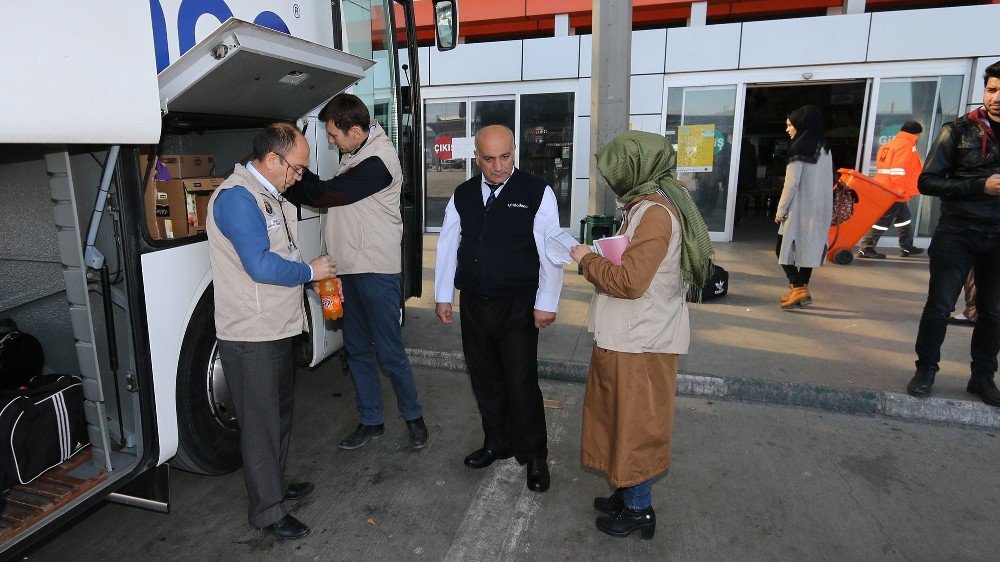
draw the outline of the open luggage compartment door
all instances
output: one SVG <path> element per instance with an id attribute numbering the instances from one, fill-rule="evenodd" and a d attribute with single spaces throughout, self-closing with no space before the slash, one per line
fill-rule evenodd
<path id="1" fill-rule="evenodd" d="M 361 79 L 374 62 L 247 22 L 231 18 L 218 29 L 183 55 L 159 74 L 160 103 L 162 114 L 177 113 L 294 121 Z"/>

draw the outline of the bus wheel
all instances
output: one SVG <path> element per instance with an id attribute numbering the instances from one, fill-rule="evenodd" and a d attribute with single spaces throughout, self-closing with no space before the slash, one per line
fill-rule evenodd
<path id="1" fill-rule="evenodd" d="M 177 410 L 179 441 L 177 454 L 171 462 L 171 466 L 196 473 L 214 475 L 230 473 L 241 467 L 240 433 L 221 362 L 214 321 L 214 303 L 211 291 L 207 291 L 193 314 L 181 348 L 177 382 Z"/>

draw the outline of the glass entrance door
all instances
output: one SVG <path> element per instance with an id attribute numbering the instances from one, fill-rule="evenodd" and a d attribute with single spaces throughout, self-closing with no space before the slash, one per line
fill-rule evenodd
<path id="1" fill-rule="evenodd" d="M 867 173 L 873 176 L 878 149 L 899 132 L 901 126 L 904 122 L 912 120 L 921 124 L 923 131 L 918 140 L 917 148 L 923 162 L 931 145 L 942 125 L 957 118 L 961 108 L 961 99 L 964 77 L 959 75 L 911 78 L 893 78 L 880 80 L 874 117 L 873 139 L 867 161 Z M 916 236 L 931 236 L 937 224 L 940 214 L 940 198 L 923 196 L 912 198 L 909 205 L 916 224 L 914 230 Z M 886 240 L 892 240 L 891 236 L 886 236 Z"/>
<path id="2" fill-rule="evenodd" d="M 668 87 L 665 135 L 674 145 L 677 152 L 677 176 L 692 195 L 710 231 L 721 233 L 726 231 L 726 209 L 729 196 L 730 172 L 737 89 L 735 85 L 702 87 Z"/>

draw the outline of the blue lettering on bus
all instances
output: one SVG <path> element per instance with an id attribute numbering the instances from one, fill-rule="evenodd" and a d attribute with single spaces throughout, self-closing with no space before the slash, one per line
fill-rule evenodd
<path id="1" fill-rule="evenodd" d="M 177 23 L 179 54 L 183 54 L 196 44 L 195 29 L 198 19 L 205 14 L 212 15 L 221 23 L 234 15 L 225 0 L 183 0 L 178 10 Z M 166 68 L 170 62 L 165 16 L 159 0 L 149 0 L 150 3 L 155 56 L 158 73 Z M 254 18 L 253 23 L 287 34 L 291 34 L 287 24 L 273 11 L 263 11 Z"/>

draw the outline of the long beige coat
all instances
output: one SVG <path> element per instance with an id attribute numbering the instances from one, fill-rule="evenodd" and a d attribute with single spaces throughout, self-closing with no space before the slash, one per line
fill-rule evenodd
<path id="1" fill-rule="evenodd" d="M 618 351 L 603 348 L 599 339 L 593 349 L 585 395 L 581 444 L 581 460 L 585 465 L 605 472 L 614 487 L 628 487 L 650 479 L 669 468 L 676 382 L 679 353 Z M 603 296 L 618 302 L 629 314 L 601 314 L 617 307 L 593 307 L 591 322 L 596 331 L 627 333 L 634 326 L 644 326 L 636 339 L 609 339 L 614 345 L 625 341 L 629 347 L 687 350 L 689 331 L 683 291 L 663 290 L 674 285 L 674 277 L 680 276 L 680 226 L 669 203 L 661 196 L 653 194 L 630 204 L 626 211 L 635 209 L 644 199 L 657 205 L 642 205 L 644 213 L 623 225 L 622 231 L 630 234 L 630 243 L 619 267 L 595 254 L 586 255 L 581 262 L 583 273 Z M 685 312 L 667 318 L 660 309 Z M 662 305 L 652 304 L 652 297 L 671 301 Z M 659 322 L 658 329 L 646 329 Z"/>

